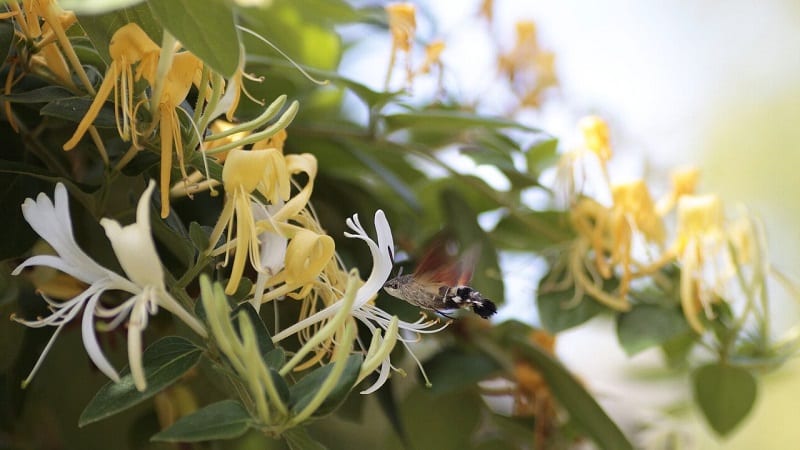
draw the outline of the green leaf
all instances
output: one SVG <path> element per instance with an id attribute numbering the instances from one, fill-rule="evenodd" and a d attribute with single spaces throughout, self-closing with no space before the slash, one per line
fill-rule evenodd
<path id="1" fill-rule="evenodd" d="M 242 338 L 240 330 L 240 326 L 238 318 L 239 312 L 244 312 L 248 317 L 254 329 L 259 350 L 263 358 L 274 350 L 276 350 L 271 337 L 262 319 L 259 314 L 249 302 L 238 305 L 233 311 L 230 316 L 235 330 L 240 338 Z"/>
<path id="2" fill-rule="evenodd" d="M 59 0 L 59 4 L 62 8 L 73 11 L 77 14 L 100 14 L 115 10 L 133 6 L 142 2 L 144 0 Z"/>
<path id="3" fill-rule="evenodd" d="M 548 278 L 549 274 L 543 278 L 539 286 L 539 292 L 536 300 L 540 321 L 543 327 L 551 333 L 555 333 L 575 327 L 604 312 L 612 312 L 614 311 L 590 297 L 584 296 L 575 303 L 575 291 L 573 286 L 561 291 L 548 291 L 542 288 Z M 617 280 L 607 280 L 603 289 L 609 292 L 616 288 Z"/>
<path id="4" fill-rule="evenodd" d="M 451 347 L 438 353 L 425 363 L 425 370 L 432 383 L 431 392 L 438 394 L 447 393 L 474 386 L 478 382 L 498 371 L 500 367 L 495 360 L 479 352 L 470 352 L 458 347 Z"/>
<path id="5" fill-rule="evenodd" d="M 0 100 L 6 101 L 12 103 L 28 104 L 43 103 L 48 103 L 55 100 L 76 96 L 73 93 L 66 89 L 59 86 L 45 86 L 43 87 L 23 92 L 6 95 L 0 95 Z"/>
<path id="6" fill-rule="evenodd" d="M 210 67 L 227 78 L 233 75 L 238 68 L 240 53 L 240 43 L 232 10 L 224 0 L 148 0 L 148 4 L 156 18 L 187 49 L 197 56 Z"/>
<path id="7" fill-rule="evenodd" d="M 640 304 L 635 306 L 628 312 L 620 314 L 617 318 L 617 336 L 621 346 L 630 357 L 648 348 L 662 344 L 678 336 L 689 332 L 689 327 L 681 312 L 678 308 L 666 308 L 654 305 Z"/>
<path id="8" fill-rule="evenodd" d="M 528 173 L 532 176 L 537 176 L 543 171 L 548 168 L 553 167 L 558 159 L 557 146 L 558 148 L 558 140 L 554 138 L 546 138 L 548 139 L 538 141 L 528 148 L 525 153 Z"/>
<path id="9" fill-rule="evenodd" d="M 505 118 L 481 116 L 475 113 L 451 110 L 432 110 L 427 110 L 393 114 L 382 116 L 389 133 L 399 130 L 410 128 L 417 130 L 433 129 L 437 131 L 450 130 L 465 130 L 473 127 L 500 128 L 512 128 L 530 132 L 538 132 L 539 130 Z"/>
<path id="10" fill-rule="evenodd" d="M 697 368 L 693 373 L 692 378 L 695 398 L 709 424 L 719 435 L 724 436 L 728 434 L 748 415 L 754 404 L 757 393 L 757 382 L 751 373 L 744 369 L 719 363 L 713 363 Z"/>
<path id="11" fill-rule="evenodd" d="M 207 250 L 210 244 L 209 242 L 210 228 L 201 226 L 198 222 L 192 221 L 189 227 L 189 236 L 191 241 L 197 250 L 202 252 Z"/>
<path id="12" fill-rule="evenodd" d="M 311 437 L 305 427 L 297 426 L 283 433 L 282 435 L 291 450 L 325 450 L 328 448 Z"/>
<path id="13" fill-rule="evenodd" d="M 361 355 L 354 354 L 348 357 L 345 368 L 337 384 L 320 406 L 314 413 L 316 417 L 327 415 L 336 409 L 344 400 L 354 385 L 358 376 L 363 359 Z M 295 413 L 303 410 L 310 402 L 316 394 L 322 382 L 326 379 L 333 368 L 333 364 L 327 364 L 312 371 L 290 388 L 291 408 Z"/>
<path id="14" fill-rule="evenodd" d="M 285 364 L 286 358 L 285 352 L 283 348 L 277 347 L 263 355 L 264 362 L 268 367 L 272 369 L 277 370 Z"/>
<path id="15" fill-rule="evenodd" d="M 144 392 L 139 392 L 134 385 L 133 379 L 128 368 L 124 369 L 120 374 L 120 382 L 116 383 L 112 381 L 103 386 L 89 403 L 82 413 L 79 419 L 79 426 L 84 426 L 111 416 L 131 407 L 149 398 L 175 382 L 189 370 L 197 364 L 202 354 L 202 349 L 186 339 L 175 336 L 168 336 L 157 341 L 147 348 L 143 355 L 143 363 L 147 386 Z"/>
<path id="16" fill-rule="evenodd" d="M 139 2 L 135 5 L 124 9 L 118 9 L 102 14 L 79 14 L 79 23 L 98 52 L 105 62 L 110 63 L 109 45 L 113 35 L 118 29 L 129 23 L 136 23 L 156 44 L 160 44 L 162 37 L 162 27 L 154 17 L 147 3 Z M 82 3 L 84 0 L 74 0 L 75 3 Z"/>
<path id="17" fill-rule="evenodd" d="M 12 43 L 14 42 L 14 38 L 15 28 L 13 23 L 9 20 L 0 21 L 0 62 L 5 62 L 11 50 Z"/>
<path id="18" fill-rule="evenodd" d="M 236 400 L 224 400 L 207 406 L 187 416 L 181 418 L 168 428 L 152 436 L 151 441 L 174 442 L 194 442 L 235 438 L 244 434 L 250 426 L 252 421 L 250 416 L 246 409 Z"/>
<path id="19" fill-rule="evenodd" d="M 560 211 L 547 211 L 517 210 L 514 215 L 509 215 L 500 220 L 492 232 L 492 238 L 497 246 L 504 249 L 537 252 L 570 239 L 572 234 L 569 230 L 567 213 Z"/>
<path id="20" fill-rule="evenodd" d="M 633 449 L 632 445 L 618 427 L 606 414 L 584 387 L 565 367 L 548 353 L 536 345 L 531 343 L 527 337 L 516 333 L 508 337 L 508 343 L 512 345 L 520 356 L 532 362 L 543 376 L 553 394 L 570 415 L 570 419 L 588 435 L 600 448 L 618 450 Z"/>
<path id="21" fill-rule="evenodd" d="M 89 109 L 93 99 L 81 97 L 70 97 L 66 98 L 61 98 L 51 101 L 41 108 L 40 113 L 42 115 L 54 117 L 77 123 L 81 121 Z M 116 121 L 113 104 L 105 103 L 102 107 L 92 123 L 95 127 L 102 128 L 116 128 Z"/>

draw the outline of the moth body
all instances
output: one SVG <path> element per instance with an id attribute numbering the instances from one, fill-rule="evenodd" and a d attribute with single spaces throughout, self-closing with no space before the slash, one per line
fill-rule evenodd
<path id="1" fill-rule="evenodd" d="M 483 297 L 479 292 L 468 286 L 464 285 L 450 286 L 446 284 L 424 280 L 420 280 L 412 274 L 395 277 L 384 284 L 384 290 L 391 295 L 419 307 L 444 314 L 443 311 L 458 309 L 471 309 L 477 314 L 484 318 L 488 318 L 496 312 L 496 307 L 493 302 Z"/>

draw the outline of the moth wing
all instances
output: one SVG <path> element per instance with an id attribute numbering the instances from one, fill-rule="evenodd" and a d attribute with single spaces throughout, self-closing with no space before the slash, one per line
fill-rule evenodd
<path id="1" fill-rule="evenodd" d="M 474 245 L 459 258 L 457 260 L 454 255 L 448 251 L 448 247 L 451 243 L 444 239 L 434 241 L 434 242 L 419 263 L 414 273 L 415 278 L 428 284 L 455 286 L 467 284 L 471 278 L 480 252 L 479 245 Z"/>

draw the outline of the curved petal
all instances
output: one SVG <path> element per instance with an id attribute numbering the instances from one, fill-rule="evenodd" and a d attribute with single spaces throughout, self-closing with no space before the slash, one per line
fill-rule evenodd
<path id="1" fill-rule="evenodd" d="M 108 271 L 93 260 L 79 248 L 73 237 L 66 189 L 62 183 L 58 183 L 55 188 L 55 204 L 45 193 L 40 193 L 35 201 L 30 198 L 26 199 L 22 206 L 23 216 L 37 234 L 50 244 L 67 266 L 71 267 L 69 274 L 82 281 L 90 284 L 106 276 Z"/>
<path id="2" fill-rule="evenodd" d="M 117 372 L 103 354 L 96 337 L 94 327 L 93 313 L 96 305 L 103 290 L 100 290 L 92 296 L 87 303 L 83 314 L 81 327 L 83 343 L 89 357 L 99 370 L 115 382 L 119 382 L 120 378 Z"/>
<path id="3" fill-rule="evenodd" d="M 368 244 L 373 259 L 373 266 L 370 275 L 365 283 L 358 289 L 352 310 L 358 310 L 378 292 L 390 276 L 392 267 L 392 248 L 388 246 L 393 244 L 391 229 L 382 210 L 378 210 L 375 215 L 375 226 L 377 231 L 379 242 L 375 243 L 369 236 L 361 225 L 357 214 L 347 219 L 346 223 L 355 233 L 346 232 L 344 236 L 361 239 Z M 315 323 L 320 322 L 336 314 L 344 303 L 340 300 L 280 332 L 273 337 L 273 341 L 277 342 Z"/>
<path id="4" fill-rule="evenodd" d="M 122 227 L 117 221 L 105 218 L 100 221 L 119 261 L 124 271 L 133 282 L 142 287 L 147 286 L 163 287 L 163 270 L 160 259 L 157 254 L 151 232 L 149 217 L 149 202 L 156 183 L 151 179 L 137 206 L 137 219 L 135 223 Z"/>

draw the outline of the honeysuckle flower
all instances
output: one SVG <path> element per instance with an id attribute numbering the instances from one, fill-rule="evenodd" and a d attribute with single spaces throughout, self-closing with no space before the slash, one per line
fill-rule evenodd
<path id="1" fill-rule="evenodd" d="M 674 249 L 681 267 L 680 291 L 682 308 L 687 321 L 694 331 L 701 334 L 705 328 L 699 317 L 702 308 L 708 318 L 714 316 L 711 307 L 712 303 L 719 301 L 719 287 L 725 278 L 721 270 L 726 264 L 725 260 L 729 257 L 723 222 L 722 203 L 717 195 L 687 195 L 680 198 L 677 208 L 678 228 Z"/>
<path id="2" fill-rule="evenodd" d="M 118 131 L 123 140 L 136 139 L 135 111 L 134 102 L 134 83 L 143 77 L 149 81 L 154 80 L 160 49 L 136 23 L 128 23 L 117 30 L 112 37 L 109 47 L 109 53 L 112 60 L 90 107 L 71 138 L 62 146 L 66 151 L 74 148 L 94 121 L 103 105 L 113 90 L 115 94 L 114 101 Z M 137 66 L 135 74 L 133 68 Z"/>
<path id="3" fill-rule="evenodd" d="M 413 75 L 411 67 L 410 52 L 414 35 L 416 30 L 415 6 L 410 3 L 393 3 L 386 6 L 385 9 L 388 15 L 389 27 L 392 37 L 392 46 L 389 64 L 384 86 L 388 88 L 397 53 L 401 51 L 406 54 L 406 65 L 407 83 L 410 83 Z"/>
<path id="4" fill-rule="evenodd" d="M 352 232 L 346 232 L 344 236 L 364 241 L 369 248 L 373 261 L 372 269 L 368 278 L 358 289 L 352 302 L 346 302 L 342 299 L 309 316 L 274 335 L 273 341 L 278 342 L 305 329 L 317 327 L 322 323 L 326 323 L 343 311 L 362 322 L 373 334 L 373 339 L 367 351 L 367 367 L 378 372 L 378 378 L 374 384 L 361 393 L 365 394 L 373 392 L 383 385 L 388 378 L 392 369 L 390 354 L 395 342 L 399 341 L 408 348 L 409 343 L 419 338 L 420 333 L 432 333 L 440 331 L 444 326 L 433 328 L 439 321 L 429 320 L 423 315 L 415 322 L 402 321 L 379 308 L 372 301 L 390 276 L 393 264 L 393 242 L 392 233 L 383 211 L 378 210 L 375 215 L 374 223 L 377 235 L 377 242 L 371 238 L 361 224 L 356 214 L 345 222 Z M 313 334 L 312 339 L 305 343 L 322 343 L 331 339 L 332 331 L 322 332 L 323 327 Z M 401 336 L 400 331 L 412 334 L 411 338 Z M 409 350 L 410 354 L 416 359 L 413 353 Z"/>
<path id="5" fill-rule="evenodd" d="M 581 129 L 587 149 L 596 155 L 604 163 L 610 160 L 612 153 L 610 142 L 610 136 L 607 124 L 603 119 L 597 116 L 588 116 L 581 119 L 579 123 L 579 128 Z"/>
<path id="6" fill-rule="evenodd" d="M 260 265 L 260 256 L 258 234 L 251 203 L 258 200 L 252 194 L 260 187 L 264 189 L 270 187 L 270 197 L 276 200 L 286 200 L 282 194 L 288 195 L 288 188 L 275 187 L 275 180 L 266 178 L 267 171 L 271 162 L 275 162 L 276 153 L 282 157 L 276 149 L 249 151 L 235 149 L 230 151 L 223 166 L 222 179 L 225 190 L 225 203 L 217 223 L 211 234 L 210 239 L 212 248 L 208 250 L 211 254 L 226 253 L 226 260 L 232 243 L 233 223 L 235 218 L 236 224 L 235 255 L 230 278 L 225 291 L 229 295 L 235 292 L 240 282 L 248 255 L 252 266 L 259 271 Z M 226 243 L 217 250 L 213 248 L 226 228 L 228 232 Z M 284 174 L 284 178 L 288 186 L 288 174 Z"/>
<path id="7" fill-rule="evenodd" d="M 103 354 L 95 336 L 95 318 L 108 319 L 106 329 L 114 329 L 128 318 L 128 350 L 130 367 L 136 388 L 144 390 L 146 385 L 141 358 L 141 333 L 147 325 L 149 316 L 162 307 L 175 315 L 201 336 L 205 336 L 204 326 L 166 292 L 163 280 L 163 270 L 150 234 L 149 213 L 149 199 L 155 186 L 152 181 L 138 203 L 137 222 L 122 228 L 115 220 L 105 219 L 101 221 L 119 261 L 128 278 L 123 277 L 97 263 L 81 250 L 73 236 L 66 189 L 62 183 L 56 184 L 54 202 L 42 192 L 35 201 L 28 198 L 22 205 L 23 215 L 31 226 L 55 251 L 57 255 L 39 255 L 28 258 L 13 271 L 16 276 L 26 267 L 37 266 L 51 267 L 67 274 L 89 286 L 83 292 L 63 302 L 56 302 L 43 295 L 52 312 L 49 316 L 30 321 L 13 317 L 17 321 L 29 327 L 53 326 L 57 328 L 35 366 L 22 385 L 27 385 L 38 369 L 62 328 L 82 311 L 82 337 L 87 353 L 99 370 L 114 381 L 119 381 L 119 375 Z M 120 291 L 132 295 L 118 306 L 108 307 L 100 303 L 100 296 L 107 291 Z"/>
<path id="8" fill-rule="evenodd" d="M 680 198 L 685 195 L 694 194 L 699 178 L 700 172 L 695 166 L 687 166 L 673 170 L 671 174 L 671 190 L 662 198 L 657 202 L 656 209 L 659 215 L 663 216 L 672 211 Z"/>
<path id="9" fill-rule="evenodd" d="M 181 52 L 174 55 L 170 68 L 164 77 L 154 82 L 161 85 L 161 94 L 158 100 L 158 109 L 161 158 L 160 173 L 161 203 L 161 217 L 166 218 L 169 214 L 169 195 L 173 148 L 176 154 L 182 176 L 184 180 L 188 178 L 184 162 L 184 149 L 179 119 L 177 110 L 188 94 L 193 83 L 199 84 L 203 63 L 194 55 L 188 52 Z"/>

